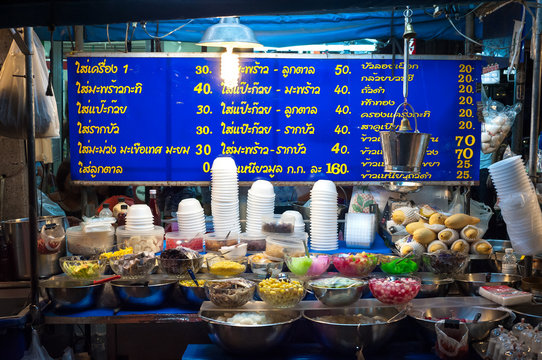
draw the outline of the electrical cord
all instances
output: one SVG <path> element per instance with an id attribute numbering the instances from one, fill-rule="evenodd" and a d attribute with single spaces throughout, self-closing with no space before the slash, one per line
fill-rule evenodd
<path id="1" fill-rule="evenodd" d="M 192 19 L 189 20 L 189 21 L 173 30 L 164 35 L 160 36 L 155 36 L 150 34 L 147 30 L 146 25 L 147 23 L 145 22 L 141 23 L 142 27 L 144 31 L 150 38 L 155 39 L 162 39 L 170 35 L 179 30 L 185 26 L 189 24 L 194 20 Z"/>

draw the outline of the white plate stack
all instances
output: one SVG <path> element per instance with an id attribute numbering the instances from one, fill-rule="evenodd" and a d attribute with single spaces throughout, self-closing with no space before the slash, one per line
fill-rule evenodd
<path id="1" fill-rule="evenodd" d="M 542 231 L 542 215 L 534 187 L 526 173 L 523 162 L 520 156 L 516 156 L 497 162 L 489 167 L 489 171 L 497 192 L 499 199 L 499 206 L 507 226 L 507 230 L 513 247 L 516 252 L 522 255 L 535 255 L 542 252 L 542 242 L 540 238 Z"/>
<path id="2" fill-rule="evenodd" d="M 197 199 L 193 198 L 189 198 L 181 201 L 178 206 L 177 216 L 179 231 L 188 236 L 197 235 L 195 234 L 201 233 L 202 235 L 206 233 L 205 218 L 204 211 L 200 203 Z"/>
<path id="3" fill-rule="evenodd" d="M 345 236 L 346 246 L 352 248 L 370 248 L 374 241 L 376 229 L 376 218 L 375 214 L 357 213 L 347 213 L 345 216 Z"/>
<path id="4" fill-rule="evenodd" d="M 335 185 L 332 181 L 326 180 L 319 180 L 314 185 L 311 192 L 310 215 L 311 213 L 310 231 L 311 232 L 310 245 L 312 250 L 324 251 L 334 250 L 338 248 L 338 231 L 337 224 L 338 216 L 337 193 Z"/>
<path id="5" fill-rule="evenodd" d="M 145 204 L 134 204 L 128 208 L 125 220 L 125 229 L 131 231 L 146 231 L 154 229 L 153 216 L 152 212 L 150 207 Z"/>
<path id="6" fill-rule="evenodd" d="M 267 215 L 274 215 L 275 195 L 273 186 L 269 181 L 263 180 L 258 180 L 253 183 L 251 187 L 248 191 L 247 206 L 247 213 L 246 232 L 250 234 L 261 234 L 262 216 Z"/>
<path id="7" fill-rule="evenodd" d="M 211 204 L 213 219 L 214 232 L 218 235 L 225 235 L 229 232 L 240 233 L 239 200 L 239 195 L 237 169 L 235 162 L 232 157 L 219 157 L 214 160 L 211 170 L 212 175 L 211 188 Z"/>

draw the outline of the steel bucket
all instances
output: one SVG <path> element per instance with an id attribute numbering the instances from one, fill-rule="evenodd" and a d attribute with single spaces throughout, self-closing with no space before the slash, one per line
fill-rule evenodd
<path id="1" fill-rule="evenodd" d="M 13 274 L 16 280 L 26 280 L 30 279 L 30 227 L 28 217 L 19 219 L 7 220 L 2 223 L 2 227 L 6 241 L 8 245 L 10 259 L 13 264 Z M 65 255 L 65 241 L 63 241 L 58 252 L 51 254 L 42 254 L 38 253 L 38 275 L 42 278 L 61 273 L 63 273 L 59 265 L 59 258 Z M 38 232 L 39 232 L 44 225 L 54 223 L 65 228 L 69 226 L 65 216 L 43 216 L 38 218 Z M 38 240 L 41 235 L 38 233 Z"/>
<path id="2" fill-rule="evenodd" d="M 393 117 L 393 125 L 391 131 L 380 131 L 380 138 L 384 161 L 384 172 L 400 172 L 419 173 L 421 169 L 422 164 L 428 145 L 429 140 L 431 135 L 426 133 L 419 133 L 417 126 L 417 119 L 413 108 L 407 103 L 403 103 L 397 108 Z M 415 120 L 415 132 L 399 131 L 395 131 L 395 118 L 398 113 L 399 107 L 409 105 Z"/>

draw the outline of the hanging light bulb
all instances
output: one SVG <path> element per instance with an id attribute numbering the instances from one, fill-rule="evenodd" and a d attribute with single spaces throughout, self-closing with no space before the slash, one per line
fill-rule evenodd
<path id="1" fill-rule="evenodd" d="M 221 78 L 224 84 L 228 88 L 233 88 L 238 86 L 239 74 L 239 58 L 238 54 L 234 54 L 231 47 L 226 47 L 226 52 L 222 53 L 221 58 Z"/>

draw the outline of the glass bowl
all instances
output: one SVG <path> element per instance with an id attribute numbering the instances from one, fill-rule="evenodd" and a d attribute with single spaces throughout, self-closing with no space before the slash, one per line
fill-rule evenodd
<path id="1" fill-rule="evenodd" d="M 424 253 L 422 256 L 422 260 L 426 270 L 438 274 L 460 274 L 464 272 L 469 262 L 469 255 L 461 252 L 454 252 L 450 250 L 441 250 L 433 253 Z"/>
<path id="2" fill-rule="evenodd" d="M 411 276 L 385 275 L 373 275 L 369 280 L 369 287 L 373 296 L 383 303 L 393 305 L 401 305 L 410 302 L 419 293 L 421 286 L 421 280 L 419 277 Z"/>
<path id="3" fill-rule="evenodd" d="M 283 267 L 284 263 L 283 261 L 276 261 L 268 259 L 263 255 L 257 254 L 249 256 L 248 261 L 252 272 L 260 277 L 266 277 L 269 270 L 271 272 L 271 276 L 275 276 L 282 272 Z"/>
<path id="4" fill-rule="evenodd" d="M 189 269 L 196 273 L 203 267 L 203 256 L 194 250 L 182 247 L 172 249 L 168 249 L 162 252 L 158 260 L 161 271 L 170 275 L 179 276 L 187 275 Z"/>
<path id="5" fill-rule="evenodd" d="M 270 278 L 261 281 L 258 285 L 258 296 L 266 303 L 274 307 L 281 308 L 285 308 L 292 307 L 299 303 L 305 296 L 306 290 L 303 283 L 295 280 L 289 281 L 283 280 L 279 280 L 275 278 Z"/>
<path id="6" fill-rule="evenodd" d="M 361 253 L 351 254 L 347 253 L 337 254 L 333 256 L 333 263 L 336 269 L 343 275 L 348 277 L 365 276 L 369 274 L 374 270 L 377 265 L 379 261 L 379 255 L 375 254 L 367 253 L 363 252 Z"/>
<path id="7" fill-rule="evenodd" d="M 69 256 L 65 257 L 61 257 L 59 260 L 60 265 L 64 273 L 71 277 L 81 279 L 95 279 L 100 277 L 104 272 L 107 264 L 107 260 L 95 259 L 85 260 L 84 258 L 77 256 Z"/>
<path id="8" fill-rule="evenodd" d="M 236 276 L 246 271 L 247 258 L 245 257 L 226 259 L 221 256 L 216 256 L 211 256 L 206 258 L 208 272 L 209 271 L 211 274 L 219 276 L 228 277 Z"/>
<path id="9" fill-rule="evenodd" d="M 231 278 L 233 279 L 215 280 L 209 280 L 205 282 L 205 292 L 210 301 L 217 306 L 229 308 L 236 308 L 244 305 L 253 298 L 256 286 L 256 283 L 242 278 Z"/>
<path id="10" fill-rule="evenodd" d="M 409 274 L 417 272 L 419 268 L 418 264 L 415 259 L 407 258 L 403 258 L 398 256 L 388 255 L 380 255 L 380 268 L 384 273 L 392 275 L 405 274 Z"/>
<path id="11" fill-rule="evenodd" d="M 109 260 L 109 264 L 112 270 L 115 274 L 120 275 L 124 278 L 138 278 L 147 276 L 154 272 L 156 268 L 156 258 L 153 253 L 139 253 L 135 254 L 129 254 L 117 257 L 111 257 Z"/>
<path id="12" fill-rule="evenodd" d="M 327 271 L 331 263 L 331 256 L 325 255 L 310 255 L 310 257 L 304 256 L 293 257 L 285 254 L 285 261 L 287 265 L 289 270 L 294 274 L 300 276 L 319 276 Z"/>

